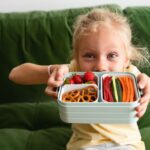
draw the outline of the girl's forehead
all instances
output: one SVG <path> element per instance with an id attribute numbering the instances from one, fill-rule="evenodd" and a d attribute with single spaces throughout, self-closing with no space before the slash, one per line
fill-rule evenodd
<path id="1" fill-rule="evenodd" d="M 116 27 L 115 27 L 111 25 L 103 25 L 95 27 L 94 27 L 90 29 L 90 28 L 84 31 L 86 32 L 82 34 L 84 35 L 88 35 L 95 34 L 96 35 L 98 33 L 109 33 L 109 36 L 111 34 L 115 35 L 122 32 L 123 34 L 123 31 L 122 31 Z M 105 34 L 100 35 L 102 36 L 103 35 L 104 37 Z"/>
<path id="2" fill-rule="evenodd" d="M 129 52 L 128 52 L 130 48 L 129 47 L 128 40 L 126 34 L 122 32 L 122 31 L 110 26 L 103 26 L 105 27 L 97 28 L 97 30 L 87 30 L 89 31 L 84 33 L 86 34 L 82 34 L 79 39 L 77 43 L 76 44 L 76 53 L 77 55 L 82 53 L 88 50 L 93 50 L 93 52 L 95 51 L 99 53 L 100 52 L 104 53 L 108 52 L 112 50 L 116 50 L 120 53 L 124 52 L 128 55 Z"/>
<path id="3" fill-rule="evenodd" d="M 105 44 L 114 45 L 120 45 L 124 44 L 125 40 L 123 40 L 122 36 L 121 38 L 122 34 L 115 29 L 113 28 L 106 28 L 102 27 L 104 28 L 97 28 L 99 29 L 92 31 L 94 30 L 84 33 L 86 34 L 81 35 L 79 42 L 79 46 L 81 43 L 81 45 L 85 43 L 87 44 L 85 45 L 92 45 L 96 43 L 99 44 L 103 44 L 107 45 Z"/>

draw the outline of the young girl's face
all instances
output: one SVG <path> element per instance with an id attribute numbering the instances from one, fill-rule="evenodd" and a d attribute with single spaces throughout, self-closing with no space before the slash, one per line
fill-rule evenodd
<path id="1" fill-rule="evenodd" d="M 128 66 L 129 61 L 127 57 L 127 52 L 126 54 L 125 46 L 123 40 L 114 30 L 114 28 L 102 27 L 101 28 L 101 29 L 95 32 L 92 32 L 85 36 L 82 36 L 80 41 L 79 43 L 77 60 L 79 67 L 80 71 L 100 71 L 98 72 L 104 71 L 108 72 L 109 71 L 123 71 L 124 68 Z"/>

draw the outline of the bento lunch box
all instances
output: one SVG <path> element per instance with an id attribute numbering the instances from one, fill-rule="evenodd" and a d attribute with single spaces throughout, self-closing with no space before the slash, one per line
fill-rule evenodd
<path id="1" fill-rule="evenodd" d="M 69 123 L 102 123 L 119 124 L 134 123 L 138 121 L 138 117 L 136 117 L 136 113 L 135 108 L 139 105 L 140 95 L 139 88 L 138 90 L 136 78 L 132 73 L 122 72 L 93 72 L 95 76 L 95 84 L 91 83 L 71 84 L 64 84 L 59 88 L 58 97 L 58 104 L 60 117 L 62 121 Z M 72 98 L 67 99 L 67 101 L 63 100 L 66 93 L 68 94 L 73 90 L 75 94 L 79 92 L 80 90 L 80 94 L 78 94 L 78 97 L 81 97 L 81 89 L 86 89 L 84 91 L 85 96 L 85 100 L 83 101 L 82 102 L 82 98 L 78 101 L 72 101 Z M 75 74 L 83 76 L 85 72 L 69 72 L 69 73 L 65 75 L 64 80 L 68 78 L 69 78 Z M 113 101 L 111 101 L 111 98 L 108 93 L 111 91 L 113 91 L 114 95 L 113 96 Z M 110 82 L 112 87 L 108 92 L 107 85 Z M 123 82 L 119 88 L 119 84 L 117 88 L 118 80 L 120 80 L 120 84 L 123 80 Z M 121 93 L 120 91 L 126 91 L 126 93 L 124 92 L 119 98 L 119 93 Z M 88 89 L 91 92 L 86 93 L 87 89 Z M 117 89 L 118 90 L 118 94 L 117 95 L 116 93 Z M 94 95 L 96 90 L 96 96 Z M 128 98 L 128 101 L 125 100 Z M 91 96 L 87 96 L 89 94 Z M 112 81 L 107 80 L 109 79 Z M 89 93 L 92 92 L 94 93 Z M 133 97 L 135 98 L 130 98 Z"/>

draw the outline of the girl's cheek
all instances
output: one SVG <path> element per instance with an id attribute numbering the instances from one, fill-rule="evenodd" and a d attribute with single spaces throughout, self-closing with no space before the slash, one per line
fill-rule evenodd
<path id="1" fill-rule="evenodd" d="M 82 64 L 81 68 L 80 66 L 81 71 L 91 71 L 91 69 L 90 65 L 84 64 Z"/>
<path id="2" fill-rule="evenodd" d="M 111 71 L 119 72 L 123 72 L 124 71 L 124 67 L 122 66 L 115 66 L 111 69 L 114 69 Z"/>

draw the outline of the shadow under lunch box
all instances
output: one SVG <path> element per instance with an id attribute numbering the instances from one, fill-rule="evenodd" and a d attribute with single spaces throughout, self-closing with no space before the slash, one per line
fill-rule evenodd
<path id="1" fill-rule="evenodd" d="M 68 123 L 106 123 L 115 124 L 134 123 L 138 121 L 138 117 L 137 119 L 136 114 L 135 108 L 139 105 L 140 93 L 137 87 L 137 82 L 135 77 L 132 73 L 122 72 L 93 72 L 95 76 L 95 80 L 96 84 L 91 83 L 73 84 L 64 84 L 59 88 L 58 99 L 59 112 L 61 120 Z M 110 101 L 110 97 L 107 98 L 109 92 L 104 93 L 106 92 L 103 91 L 108 91 L 107 86 L 107 81 L 106 83 L 107 78 L 111 78 L 112 86 L 111 91 L 115 91 L 113 92 L 116 93 L 117 89 L 114 88 L 117 87 L 117 80 L 124 81 L 121 86 L 121 91 L 125 91 L 125 90 L 129 93 L 127 94 L 122 92 L 122 100 L 124 97 L 124 101 L 120 101 L 119 99 L 119 95 L 115 94 L 115 101 Z M 79 101 L 72 101 L 72 98 L 66 99 L 66 101 L 63 100 L 64 96 L 65 98 L 65 93 L 68 92 L 74 91 L 75 95 L 80 89 L 80 91 L 83 89 L 90 89 L 90 92 L 94 92 L 89 96 L 85 97 L 85 100 L 87 99 L 88 101 L 82 101 L 81 97 Z M 83 76 L 85 72 L 68 72 L 70 73 L 66 74 L 64 80 L 68 78 L 69 78 L 75 74 Z M 129 98 L 129 101 L 125 101 L 125 99 L 129 94 L 130 96 L 129 97 L 133 95 L 134 92 L 134 99 Z M 95 91 L 97 92 L 96 97 L 95 96 Z M 131 82 L 133 87 L 132 89 L 131 87 Z M 85 94 L 86 95 L 86 93 L 84 90 Z M 130 82 L 127 81 L 130 80 Z M 90 101 L 89 99 L 90 96 Z"/>

